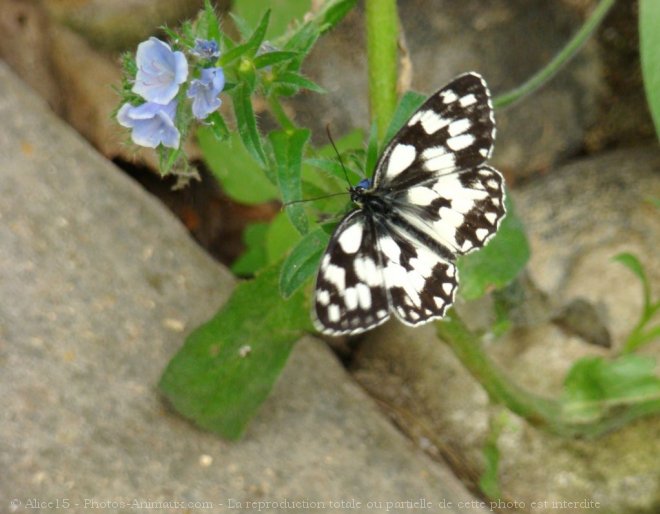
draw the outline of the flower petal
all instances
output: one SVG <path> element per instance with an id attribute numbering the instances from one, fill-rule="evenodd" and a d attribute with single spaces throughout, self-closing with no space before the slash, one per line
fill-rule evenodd
<path id="1" fill-rule="evenodd" d="M 180 141 L 180 133 L 174 124 L 174 120 L 176 109 L 176 100 L 164 105 L 150 102 L 137 106 L 132 106 L 126 102 L 117 113 L 117 119 L 121 125 L 132 128 L 131 138 L 136 145 L 154 148 L 160 144 L 173 148 L 178 148 Z"/>
<path id="2" fill-rule="evenodd" d="M 138 45 L 136 60 L 138 68 L 135 83 L 132 90 L 150 102 L 154 102 L 165 105 L 175 98 L 180 85 L 187 79 L 188 67 L 185 57 L 182 52 L 172 52 L 169 45 L 152 36 L 148 41 L 143 42 Z"/>

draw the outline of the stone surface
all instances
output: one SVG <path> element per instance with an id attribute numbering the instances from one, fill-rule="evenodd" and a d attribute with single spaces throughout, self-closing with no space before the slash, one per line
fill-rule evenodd
<path id="1" fill-rule="evenodd" d="M 412 88 L 430 94 L 460 73 L 472 70 L 478 71 L 486 78 L 493 93 L 499 95 L 519 85 L 544 66 L 569 39 L 582 23 L 579 11 L 559 2 L 547 2 L 540 0 L 496 0 L 485 3 L 480 0 L 407 0 L 397 3 L 412 63 Z M 496 113 L 498 132 L 493 162 L 511 177 L 523 177 L 544 170 L 581 149 L 587 128 L 595 119 L 601 94 L 601 69 L 597 45 L 588 43 L 569 65 L 539 91 L 519 104 Z M 368 133 L 369 125 L 366 55 L 361 50 L 365 45 L 363 12 L 355 9 L 338 28 L 320 41 L 306 62 L 305 71 L 330 92 L 327 96 L 305 95 L 294 101 L 302 124 L 313 127 L 319 143 L 325 144 L 323 127 L 330 122 L 338 133 L 360 127 Z"/>
<path id="2" fill-rule="evenodd" d="M 185 502 L 192 512 L 256 512 L 246 501 L 324 501 L 325 506 L 312 512 L 357 512 L 348 506 L 332 506 L 330 501 L 411 501 L 453 502 L 455 508 L 430 512 L 465 512 L 456 502 L 473 500 L 448 470 L 418 450 L 387 421 L 363 391 L 353 383 L 332 354 L 317 340 L 310 338 L 300 341 L 273 393 L 239 443 L 229 443 L 199 430 L 167 408 L 156 389 L 161 371 L 192 328 L 209 317 L 230 292 L 235 280 L 194 244 L 183 227 L 161 205 L 101 157 L 71 129 L 62 124 L 34 94 L 0 63 L 0 115 L 4 121 L 0 139 L 0 389 L 4 401 L 0 417 L 0 511 L 5 512 L 60 512 L 70 502 L 66 512 L 143 512 L 132 501 Z M 291 507 L 265 507 L 261 512 L 290 512 Z M 151 508 L 158 512 L 183 512 L 183 508 Z M 389 512 L 409 512 L 408 508 L 395 508 Z M 476 507 L 466 512 L 486 512 Z"/>
<path id="3" fill-rule="evenodd" d="M 513 193 L 519 215 L 527 227 L 532 250 L 528 273 L 557 306 L 584 298 L 599 311 L 613 342 L 612 351 L 592 344 L 548 321 L 512 331 L 501 339 L 487 342 L 488 352 L 513 381 L 536 393 L 555 397 L 560 393 L 565 373 L 576 359 L 587 356 L 614 355 L 639 317 L 641 305 L 641 286 L 631 272 L 611 258 L 621 251 L 633 252 L 643 262 L 657 296 L 660 286 L 660 264 L 657 259 L 660 222 L 657 209 L 645 200 L 660 196 L 660 152 L 657 148 L 622 151 L 574 162 Z M 660 506 L 660 417 L 644 418 L 594 441 L 562 439 L 535 429 L 509 412 L 498 445 L 501 452 L 499 478 L 504 498 L 526 504 L 522 511 L 553 514 L 576 512 L 575 507 L 558 508 L 552 501 L 597 501 L 601 512 L 656 514 Z M 367 337 L 356 358 L 354 373 L 360 382 L 387 407 L 403 429 L 455 462 L 455 470 L 468 480 L 475 480 L 483 468 L 483 449 L 489 430 L 489 416 L 501 412 L 490 405 L 485 392 L 435 334 L 432 325 L 415 330 L 391 324 Z M 641 350 L 660 359 L 660 346 L 657 341 Z M 532 507 L 532 501 L 548 501 L 547 505 Z M 578 512 L 593 511 L 583 506 Z"/>
<path id="4" fill-rule="evenodd" d="M 86 0 L 82 2 L 78 0 L 47 0 L 42 3 L 51 15 L 63 25 L 70 27 L 83 36 L 97 48 L 116 51 L 124 51 L 133 47 L 153 34 L 160 27 L 164 25 L 175 27 L 184 20 L 194 17 L 203 5 L 203 0 Z"/>

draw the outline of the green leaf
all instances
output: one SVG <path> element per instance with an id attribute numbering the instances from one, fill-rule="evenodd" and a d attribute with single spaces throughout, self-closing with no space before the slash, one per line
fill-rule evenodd
<path id="1" fill-rule="evenodd" d="M 312 91 L 319 93 L 326 93 L 325 89 L 315 83 L 309 79 L 296 72 L 288 71 L 277 75 L 274 82 L 278 84 L 288 85 L 306 89 Z"/>
<path id="2" fill-rule="evenodd" d="M 643 267 L 641 263 L 637 257 L 630 253 L 624 252 L 615 256 L 613 260 L 617 261 L 625 266 L 638 277 L 642 284 L 643 288 L 643 292 L 644 312 L 648 311 L 651 301 L 651 297 L 650 284 Z"/>
<path id="3" fill-rule="evenodd" d="M 302 203 L 286 204 L 290 202 L 302 200 L 301 175 L 301 167 L 303 151 L 311 132 L 307 129 L 296 129 L 292 130 L 272 131 L 269 135 L 277 167 L 277 174 L 282 200 L 286 207 L 286 211 L 292 223 L 301 234 L 305 234 L 308 229 L 308 221 Z"/>
<path id="4" fill-rule="evenodd" d="M 270 14 L 270 9 L 264 13 L 264 14 L 255 30 L 250 36 L 247 41 L 232 48 L 227 50 L 220 56 L 219 61 L 220 66 L 226 67 L 226 66 L 239 58 L 243 58 L 249 61 L 255 56 L 259 49 L 262 42 L 267 28 Z M 246 28 L 239 17 L 235 17 L 234 20 L 241 31 L 246 30 Z"/>
<path id="5" fill-rule="evenodd" d="M 214 175 L 220 182 L 224 190 L 232 199 L 245 204 L 258 204 L 279 198 L 279 192 L 276 186 L 269 181 L 264 172 L 251 158 L 245 147 L 241 142 L 240 135 L 234 131 L 226 141 L 218 141 L 211 127 L 199 127 L 197 134 L 198 142 L 206 163 Z"/>
<path id="6" fill-rule="evenodd" d="M 482 249 L 466 256 L 461 257 L 458 262 L 459 274 L 461 281 L 459 292 L 464 299 L 469 300 L 479 298 L 492 289 L 504 287 L 513 280 L 524 267 L 528 260 L 530 252 L 529 247 L 522 223 L 515 213 L 513 204 L 508 194 L 505 203 L 507 211 L 506 217 L 501 224 L 497 233 L 489 243 Z"/>
<path id="7" fill-rule="evenodd" d="M 266 265 L 268 261 L 266 251 L 266 237 L 269 227 L 269 223 L 254 223 L 247 226 L 244 232 L 243 238 L 246 248 L 245 252 L 232 264 L 231 269 L 233 273 L 239 276 L 251 276 Z"/>
<path id="8" fill-rule="evenodd" d="M 183 150 L 181 148 L 173 149 L 165 147 L 161 144 L 158 148 L 159 162 L 159 167 L 161 176 L 166 176 L 172 169 L 176 163 L 183 154 Z"/>
<path id="9" fill-rule="evenodd" d="M 261 18 L 255 30 L 246 43 L 247 50 L 246 54 L 253 58 L 258 51 L 265 37 L 269 22 L 271 12 L 268 8 Z"/>
<path id="10" fill-rule="evenodd" d="M 257 56 L 254 60 L 254 64 L 255 68 L 259 69 L 276 64 L 290 60 L 298 57 L 298 53 L 294 52 L 284 51 L 271 51 Z"/>
<path id="11" fill-rule="evenodd" d="M 282 50 L 289 51 L 293 51 L 298 53 L 299 57 L 291 61 L 287 67 L 291 71 L 295 71 L 299 70 L 303 61 L 305 56 L 309 53 L 320 35 L 318 28 L 312 23 L 304 23 L 297 28 L 292 34 L 288 36 L 282 47 Z"/>
<path id="12" fill-rule="evenodd" d="M 342 184 L 347 188 L 350 185 L 354 185 L 362 178 L 356 170 L 347 167 L 346 170 L 350 184 L 346 184 L 346 175 L 340 163 L 337 159 L 319 158 L 310 158 L 305 160 L 305 164 L 315 167 L 331 176 L 336 178 Z"/>
<path id="13" fill-rule="evenodd" d="M 315 230 L 307 234 L 294 248 L 284 262 L 280 277 L 279 288 L 280 292 L 284 298 L 288 298 L 300 288 L 311 277 L 315 274 L 322 254 L 326 247 L 329 240 L 329 234 L 322 228 L 320 227 Z"/>
<path id="14" fill-rule="evenodd" d="M 284 301 L 277 292 L 280 266 L 272 266 L 252 280 L 239 284 L 228 301 L 210 321 L 196 329 L 187 339 L 183 347 L 169 363 L 160 381 L 159 388 L 177 411 L 201 427 L 229 439 L 237 439 L 243 434 L 247 425 L 269 393 L 274 383 L 279 376 L 295 343 L 310 326 L 309 313 L 302 293 L 293 295 L 288 301 Z"/>
<path id="15" fill-rule="evenodd" d="M 311 0 L 271 0 L 267 3 L 262 0 L 234 0 L 232 8 L 234 12 L 243 18 L 248 25 L 255 26 L 264 9 L 264 5 L 268 5 L 271 10 L 271 16 L 269 25 L 266 35 L 270 38 L 283 34 L 292 20 L 301 18 L 311 8 Z"/>
<path id="16" fill-rule="evenodd" d="M 314 19 L 314 20 L 322 34 L 330 30 L 336 26 L 357 3 L 357 0 L 332 0 L 324 2 L 324 3 L 318 15 Z"/>
<path id="17" fill-rule="evenodd" d="M 654 373 L 656 363 L 653 357 L 634 354 L 627 354 L 610 361 L 600 357 L 589 357 L 578 360 L 569 371 L 565 380 L 562 401 L 564 415 L 573 422 L 591 422 L 607 415 L 608 411 L 627 405 L 641 404 L 660 405 L 660 379 Z"/>
<path id="18" fill-rule="evenodd" d="M 257 128 L 257 124 L 251 101 L 250 93 L 248 87 L 245 83 L 240 83 L 231 91 L 237 124 L 238 131 L 245 147 L 254 160 L 263 168 L 267 168 L 267 159 L 262 145 L 261 138 Z"/>
<path id="19" fill-rule="evenodd" d="M 295 244 L 301 239 L 301 235 L 292 224 L 287 214 L 281 211 L 271 222 L 266 238 L 266 251 L 269 263 L 273 263 L 278 262 L 284 258 Z"/>
<path id="20" fill-rule="evenodd" d="M 218 17 L 210 0 L 204 0 L 204 6 L 203 17 L 206 35 L 206 39 L 215 41 L 220 45 L 221 38 L 221 34 Z"/>
<path id="21" fill-rule="evenodd" d="M 226 68 L 227 66 L 243 56 L 249 51 L 249 47 L 247 43 L 242 43 L 231 48 L 227 50 L 220 56 L 219 61 L 219 65 Z"/>
<path id="22" fill-rule="evenodd" d="M 215 111 L 210 115 L 205 120 L 208 127 L 210 127 L 216 140 L 220 141 L 224 141 L 229 138 L 230 132 L 222 116 L 219 111 Z"/>
<path id="23" fill-rule="evenodd" d="M 640 57 L 647 100 L 653 118 L 658 138 L 660 138 L 660 30 L 660 2 L 656 0 L 640 0 L 639 7 Z"/>
<path id="24" fill-rule="evenodd" d="M 412 91 L 407 91 L 401 98 L 398 104 L 386 133 L 382 146 L 383 147 L 389 142 L 404 125 L 416 110 L 423 104 L 426 99 L 426 95 Z"/>
<path id="25" fill-rule="evenodd" d="M 252 27 L 258 23 L 259 17 L 257 17 L 261 15 L 261 9 L 256 18 L 252 24 L 246 19 L 235 12 L 230 12 L 229 15 L 236 26 L 241 36 L 241 38 L 247 40 L 250 36 L 252 32 Z"/>

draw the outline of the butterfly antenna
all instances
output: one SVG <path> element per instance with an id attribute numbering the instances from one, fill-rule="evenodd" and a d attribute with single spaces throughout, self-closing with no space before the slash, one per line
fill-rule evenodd
<path id="1" fill-rule="evenodd" d="M 329 123 L 326 127 L 326 132 L 333 148 L 337 156 L 343 171 L 344 171 L 345 177 L 350 190 L 354 189 L 353 188 L 348 177 L 347 171 L 340 154 L 336 146 L 330 131 L 330 126 Z"/>
<path id="2" fill-rule="evenodd" d="M 319 200 L 337 196 L 344 195 L 348 194 L 348 192 L 340 192 L 307 199 L 295 200 L 284 203 L 282 206 L 283 209 L 293 204 L 301 203 Z"/>

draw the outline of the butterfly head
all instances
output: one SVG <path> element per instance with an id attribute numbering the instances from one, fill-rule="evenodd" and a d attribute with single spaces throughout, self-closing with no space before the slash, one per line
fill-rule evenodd
<path id="1" fill-rule="evenodd" d="M 356 186 L 352 186 L 348 189 L 351 195 L 351 200 L 359 205 L 363 204 L 362 203 L 365 191 L 372 187 L 372 180 L 365 178 L 360 181 Z"/>

